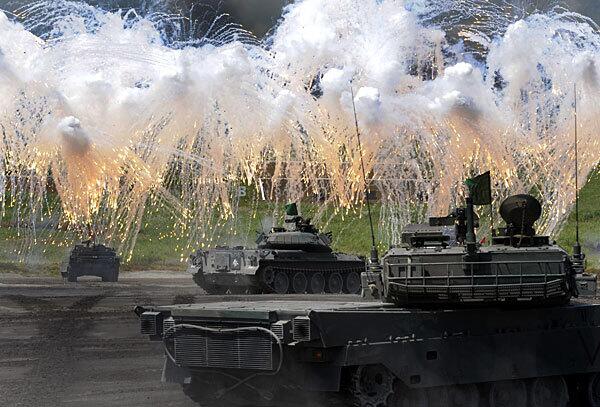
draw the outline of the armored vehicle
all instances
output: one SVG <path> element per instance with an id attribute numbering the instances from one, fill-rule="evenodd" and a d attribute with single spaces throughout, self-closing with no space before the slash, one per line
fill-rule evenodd
<path id="1" fill-rule="evenodd" d="M 269 233 L 260 233 L 256 241 L 257 246 L 254 250 L 243 247 L 218 247 L 207 250 L 199 250 L 190 256 L 188 272 L 192 274 L 195 282 L 210 294 L 222 294 L 228 291 L 232 293 L 275 293 L 279 294 L 294 293 L 349 293 L 358 294 L 361 290 L 360 274 L 365 270 L 365 261 L 357 256 L 333 252 L 331 246 L 331 233 L 321 233 L 306 219 L 298 215 L 295 203 L 286 207 L 286 227 L 273 227 Z"/>
<path id="2" fill-rule="evenodd" d="M 101 277 L 103 282 L 117 282 L 119 273 L 120 263 L 120 259 L 117 255 L 114 249 L 101 244 L 95 244 L 90 241 L 86 241 L 81 244 L 74 247 L 70 254 L 69 261 L 66 270 L 60 274 L 70 282 L 76 282 L 78 277 L 83 276 L 94 276 Z"/>
<path id="3" fill-rule="evenodd" d="M 367 291 L 379 285 L 382 301 L 335 301 L 264 301 L 136 307 L 142 334 L 163 342 L 166 355 L 163 380 L 181 383 L 185 393 L 203 405 L 333 405 L 334 401 L 346 405 L 368 407 L 441 406 L 448 407 L 533 407 L 600 406 L 600 305 L 576 299 L 575 275 L 583 271 L 582 255 L 570 255 L 533 230 L 539 203 L 529 195 L 507 198 L 500 211 L 507 225 L 495 235 L 490 247 L 476 243 L 473 203 L 487 201 L 468 197 L 467 207 L 446 218 L 433 218 L 429 224 L 407 230 L 402 247 L 392 248 L 382 259 L 380 272 L 370 267 Z"/>
<path id="4" fill-rule="evenodd" d="M 567 252 L 551 241 L 548 236 L 540 236 L 535 233 L 534 224 L 541 216 L 541 204 L 531 195 L 515 195 L 505 200 L 500 207 L 500 213 L 507 226 L 494 232 L 491 245 L 479 245 L 468 240 L 467 210 L 461 208 L 445 218 L 430 218 L 429 227 L 409 228 L 403 235 L 403 246 L 391 249 L 387 254 L 384 264 L 384 295 L 387 302 L 399 304 L 419 304 L 423 305 L 477 302 L 506 302 L 567 303 L 572 295 L 577 295 L 576 272 Z M 450 231 L 443 226 L 455 226 Z"/>

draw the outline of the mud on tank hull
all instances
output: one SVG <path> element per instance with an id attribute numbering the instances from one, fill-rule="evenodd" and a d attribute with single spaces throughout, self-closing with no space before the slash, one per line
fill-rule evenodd
<path id="1" fill-rule="evenodd" d="M 254 294 L 266 293 L 287 294 L 297 294 L 342 293 L 359 294 L 361 290 L 360 274 L 366 269 L 364 260 L 356 256 L 337 253 L 309 253 L 298 250 L 251 250 L 240 248 L 219 248 L 205 251 L 198 250 L 192 257 L 188 270 L 193 276 L 194 281 L 209 294 L 223 294 L 229 292 L 233 294 L 249 293 Z"/>

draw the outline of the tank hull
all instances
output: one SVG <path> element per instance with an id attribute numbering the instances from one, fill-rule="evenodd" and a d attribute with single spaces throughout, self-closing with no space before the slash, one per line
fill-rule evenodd
<path id="1" fill-rule="evenodd" d="M 535 305 L 568 303 L 575 290 L 576 283 L 571 263 L 566 252 L 558 246 L 553 245 L 515 248 L 511 246 L 494 245 L 481 247 L 476 253 L 469 255 L 463 246 L 443 248 L 435 247 L 403 248 L 393 248 L 383 257 L 383 278 L 386 300 L 400 305 L 458 306 L 470 303 L 492 304 L 518 302 Z"/>
<path id="2" fill-rule="evenodd" d="M 172 319 L 173 328 L 164 337 L 168 356 L 174 341 L 186 337 L 165 365 L 165 379 L 183 384 L 189 395 L 194 396 L 194 386 L 202 387 L 209 406 L 211 397 L 199 383 L 209 381 L 219 399 L 233 405 L 236 394 L 258 405 L 283 405 L 282 400 L 293 391 L 300 398 L 309 396 L 310 400 L 334 398 L 345 405 L 390 407 L 405 405 L 416 398 L 428 405 L 500 406 L 500 399 L 516 405 L 579 406 L 592 405 L 600 379 L 600 305 L 578 304 L 533 308 L 485 308 L 449 310 L 426 310 L 406 309 L 376 303 L 287 302 L 222 303 L 154 308 L 164 317 Z M 182 324 L 210 327 L 218 320 L 221 331 L 233 326 L 267 330 L 279 337 L 278 344 L 265 333 L 243 338 L 248 353 L 239 357 L 234 364 L 216 350 L 237 345 L 241 338 L 233 336 L 176 328 Z M 239 383 L 234 390 L 219 392 L 252 375 L 249 387 Z M 202 361 L 187 356 L 203 350 L 210 358 Z M 259 354 L 270 362 L 267 367 L 259 366 L 253 356 Z M 374 378 L 379 384 L 366 390 L 364 383 Z M 205 342 L 189 340 L 194 336 L 204 338 Z M 189 350 L 184 349 L 183 343 L 199 345 L 191 345 Z M 449 400 L 462 400 L 461 404 L 452 404 Z M 227 375 L 239 378 L 231 381 Z"/>

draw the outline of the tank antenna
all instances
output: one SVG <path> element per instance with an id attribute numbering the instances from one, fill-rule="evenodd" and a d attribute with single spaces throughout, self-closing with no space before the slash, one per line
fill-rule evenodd
<path id="1" fill-rule="evenodd" d="M 579 196 L 578 175 L 579 171 L 578 164 L 578 119 L 577 102 L 578 96 L 576 82 L 574 85 L 574 122 L 575 126 L 574 133 L 575 166 L 575 205 L 576 239 L 575 245 L 573 247 L 573 256 L 575 265 L 580 271 L 583 267 L 584 258 L 582 251 L 579 234 Z"/>
<path id="2" fill-rule="evenodd" d="M 376 246 L 373 222 L 369 197 L 370 193 L 370 188 L 367 182 L 363 156 L 363 151 L 360 137 L 360 133 L 355 103 L 354 100 L 354 94 L 352 85 L 352 81 L 350 81 L 350 87 L 353 111 L 356 134 L 359 150 L 362 175 L 364 185 L 365 197 L 368 213 L 371 237 L 371 244 L 372 242 L 370 257 L 371 264 L 375 264 L 379 263 L 377 247 Z"/>

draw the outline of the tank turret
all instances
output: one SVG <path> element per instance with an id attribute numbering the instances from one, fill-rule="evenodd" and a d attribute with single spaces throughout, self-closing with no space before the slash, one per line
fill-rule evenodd
<path id="1" fill-rule="evenodd" d="M 429 223 L 424 225 L 410 225 L 403 231 L 402 246 L 390 249 L 383 259 L 382 279 L 384 299 L 388 302 L 405 305 L 415 304 L 420 305 L 479 303 L 495 304 L 520 303 L 551 304 L 568 302 L 571 297 L 578 295 L 572 259 L 566 251 L 552 242 L 548 236 L 537 235 L 534 226 L 541 214 L 541 204 L 531 195 L 516 195 L 508 198 L 501 204 L 499 212 L 506 224 L 495 232 L 490 245 L 477 244 L 474 238 L 478 220 L 473 212 L 473 237 L 469 237 L 469 207 L 458 209 L 445 218 L 430 218 Z"/>
<path id="2" fill-rule="evenodd" d="M 331 233 L 319 233 L 319 230 L 311 224 L 310 219 L 305 219 L 300 216 L 295 216 L 290 222 L 294 224 L 291 228 L 273 227 L 269 233 L 260 233 L 256 241 L 258 249 L 289 250 L 300 250 L 308 252 L 332 253 L 331 247 L 332 237 Z"/>

